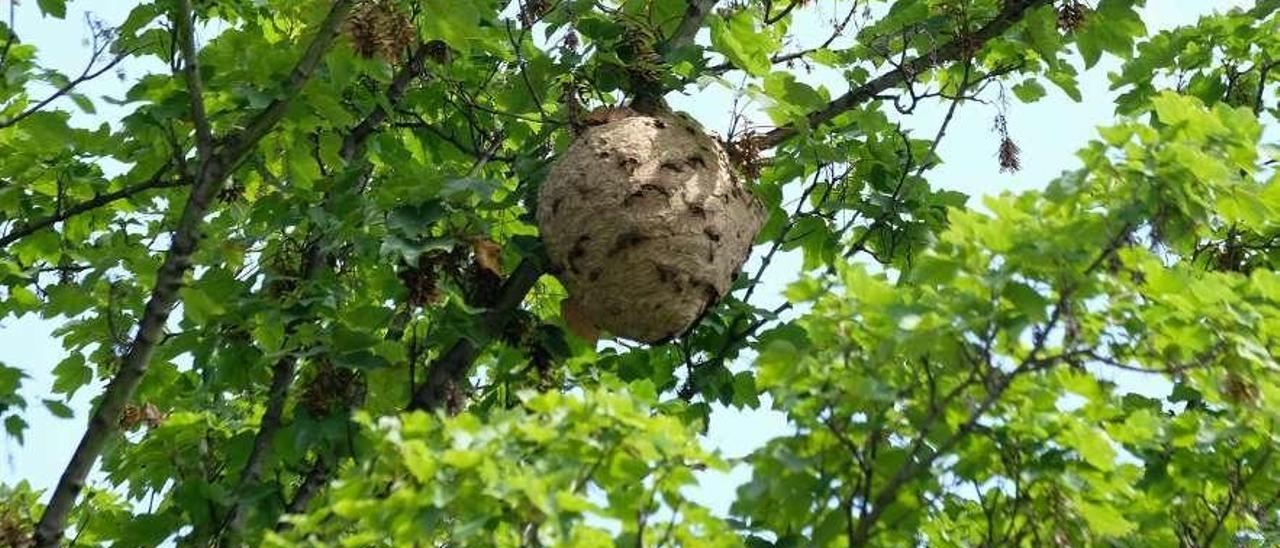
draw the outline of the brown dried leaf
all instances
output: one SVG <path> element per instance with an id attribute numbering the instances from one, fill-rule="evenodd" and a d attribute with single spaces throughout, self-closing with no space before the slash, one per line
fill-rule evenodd
<path id="1" fill-rule="evenodd" d="M 123 410 L 119 423 L 122 430 L 127 431 L 133 430 L 143 419 L 143 413 L 142 409 L 131 404 L 126 404 Z"/>
<path id="2" fill-rule="evenodd" d="M 167 413 L 161 412 L 154 404 L 148 403 L 142 408 L 141 415 L 141 419 L 150 430 L 161 426 L 167 417 Z"/>
<path id="3" fill-rule="evenodd" d="M 561 301 L 561 314 L 568 329 L 571 333 L 591 344 L 595 344 L 599 339 L 600 333 L 599 329 L 594 323 L 581 309 L 573 298 L 566 298 Z"/>
<path id="4" fill-rule="evenodd" d="M 501 257 L 502 248 L 497 244 L 485 238 L 479 237 L 471 238 L 472 251 L 474 255 L 475 261 L 479 267 L 492 273 L 497 276 L 502 277 L 503 273 Z"/>

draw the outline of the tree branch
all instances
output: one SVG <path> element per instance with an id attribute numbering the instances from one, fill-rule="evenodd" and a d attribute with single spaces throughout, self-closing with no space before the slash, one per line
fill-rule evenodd
<path id="1" fill-rule="evenodd" d="M 1050 0 L 1006 0 L 1001 12 L 993 19 L 973 33 L 944 44 L 905 63 L 898 69 L 883 75 L 847 92 L 822 109 L 812 113 L 807 118 L 807 126 L 816 127 L 861 104 L 871 100 L 886 90 L 913 79 L 918 75 L 945 62 L 956 60 L 977 49 L 990 40 L 1002 34 L 1019 21 L 1028 10 L 1049 4 Z M 774 129 L 756 139 L 762 149 L 774 148 L 798 133 L 797 126 L 793 124 Z"/>
<path id="2" fill-rule="evenodd" d="M 481 346 L 476 340 L 464 337 L 460 339 L 442 356 L 429 366 L 425 382 L 416 390 L 409 408 L 416 409 L 435 410 L 446 401 L 452 388 L 469 372 L 471 365 L 478 356 Z M 486 313 L 480 338 L 484 339 L 499 333 L 543 273 L 543 266 L 540 260 L 527 257 L 506 280 L 500 290 L 494 306 Z"/>
<path id="3" fill-rule="evenodd" d="M 1027 373 L 1044 369 L 1068 359 L 1068 354 L 1039 358 L 1040 354 L 1045 348 L 1049 335 L 1061 320 L 1063 310 L 1074 291 L 1070 287 L 1063 290 L 1052 312 L 1042 328 L 1032 338 L 1031 350 L 1023 360 L 1009 373 L 1001 375 L 991 383 L 987 395 L 956 432 L 923 457 L 916 460 L 925 448 L 932 424 L 940 414 L 941 406 L 926 418 L 919 434 L 915 439 L 908 454 L 907 460 L 895 473 L 878 493 L 873 501 L 868 501 L 871 507 L 858 523 L 852 540 L 856 541 L 853 545 L 862 546 L 867 545 L 875 525 L 882 513 L 887 510 L 907 483 L 924 471 L 980 426 L 980 421 L 999 400 L 1016 378 Z M 1124 243 L 1132 227 L 1126 223 L 1115 237 L 1111 239 L 1101 253 L 1081 273 L 1081 277 L 1088 277 L 1109 257 L 1116 253 Z M 961 393 L 957 390 L 952 390 L 943 401 L 952 400 Z"/>
<path id="4" fill-rule="evenodd" d="M 4 70 L 7 66 L 7 61 L 10 50 L 13 43 L 16 39 L 15 19 L 17 3 L 11 1 L 10 3 L 8 22 L 6 29 L 6 38 L 4 46 L 0 48 L 0 70 Z"/>
<path id="5" fill-rule="evenodd" d="M 203 83 L 194 42 L 194 18 L 191 0 L 179 0 L 174 17 L 174 21 L 178 35 L 178 43 L 183 59 L 183 66 L 190 98 L 192 119 L 196 135 L 196 144 L 199 160 L 207 163 L 211 157 L 213 146 L 213 139 L 203 100 Z"/>
<path id="6" fill-rule="evenodd" d="M 44 99 L 8 120 L 0 121 L 0 129 L 12 126 L 41 110 L 49 104 L 69 93 L 82 83 L 94 79 L 113 68 L 136 50 L 131 50 L 119 54 L 106 64 L 96 71 L 92 70 L 92 61 L 82 74 L 69 82 Z"/>
<path id="7" fill-rule="evenodd" d="M 228 141 L 228 145 L 200 164 L 199 171 L 195 174 L 193 187 L 178 224 L 172 235 L 172 244 L 157 275 L 155 284 L 129 350 L 120 360 L 119 369 L 104 391 L 83 436 L 46 506 L 36 530 L 35 541 L 41 547 L 58 546 L 65 531 L 67 518 L 84 486 L 85 479 L 105 447 L 107 440 L 118 432 L 121 413 L 145 374 L 152 356 L 163 335 L 164 329 L 200 238 L 200 229 L 210 202 L 230 173 L 282 117 L 289 104 L 304 86 L 333 42 L 352 4 L 352 0 L 336 0 L 302 58 L 294 68 L 282 94 L 251 122 L 245 130 Z"/>
<path id="8" fill-rule="evenodd" d="M 788 15 L 792 11 L 801 4 L 804 3 L 804 0 L 792 0 L 789 4 L 778 13 L 771 18 L 768 14 L 768 9 L 765 10 L 765 16 L 764 23 L 767 25 L 773 25 Z"/>
<path id="9" fill-rule="evenodd" d="M 236 159 L 236 164 L 243 160 L 248 151 L 283 117 L 293 99 L 297 96 L 307 82 L 336 37 L 347 14 L 353 6 L 355 0 L 335 0 L 333 6 L 322 23 L 318 34 L 290 74 L 278 98 L 274 100 L 235 138 L 228 140 L 221 156 Z M 236 165 L 228 165 L 225 169 L 229 172 Z"/>
<path id="10" fill-rule="evenodd" d="M 667 40 L 666 44 L 669 51 L 689 45 L 693 43 L 704 19 L 710 12 L 718 0 L 686 0 L 687 2 L 685 14 L 673 34 Z"/>
<path id="11" fill-rule="evenodd" d="M 148 180 L 100 195 L 80 203 L 65 208 L 57 214 L 33 221 L 29 221 L 11 231 L 0 238 L 0 249 L 29 235 L 75 216 L 101 207 L 115 201 L 127 198 L 148 190 L 184 186 L 187 182 L 181 179 L 166 179 L 165 176 L 172 164 L 165 164 Z"/>

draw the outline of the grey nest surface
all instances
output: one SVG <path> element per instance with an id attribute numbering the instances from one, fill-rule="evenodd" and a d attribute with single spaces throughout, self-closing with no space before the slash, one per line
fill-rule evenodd
<path id="1" fill-rule="evenodd" d="M 552 167 L 539 192 L 537 219 L 554 272 L 566 287 L 575 306 L 597 326 L 618 337 L 649 343 L 667 340 L 686 331 L 729 290 L 764 220 L 764 211 L 758 199 L 739 181 L 721 145 L 692 123 L 679 117 L 637 115 L 586 129 Z"/>

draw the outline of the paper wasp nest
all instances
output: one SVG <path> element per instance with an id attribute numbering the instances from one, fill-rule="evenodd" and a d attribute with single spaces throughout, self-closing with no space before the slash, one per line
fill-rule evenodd
<path id="1" fill-rule="evenodd" d="M 645 342 L 660 342 L 683 333 L 729 290 L 735 274 L 742 266 L 765 217 L 759 201 L 738 181 L 720 144 L 693 124 L 680 118 L 635 115 L 586 129 L 552 167 L 539 193 L 537 219 L 555 273 L 567 288 L 577 310 L 598 327 L 620 337 Z"/>

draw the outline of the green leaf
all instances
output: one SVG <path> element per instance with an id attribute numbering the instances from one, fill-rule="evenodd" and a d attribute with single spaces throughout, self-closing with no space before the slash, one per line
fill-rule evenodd
<path id="1" fill-rule="evenodd" d="M 1061 71 L 1052 71 L 1044 75 L 1075 102 L 1079 102 L 1083 99 L 1075 76 L 1074 71 L 1069 72 Z M 1069 69 L 1069 64 L 1063 66 Z"/>
<path id="2" fill-rule="evenodd" d="M 1116 465 L 1116 454 L 1105 434 L 1100 430 L 1077 424 L 1063 434 L 1064 443 L 1076 450 L 1087 463 L 1102 471 L 1112 470 Z"/>
<path id="3" fill-rule="evenodd" d="M 72 418 L 74 414 L 71 408 L 61 401 L 48 399 L 45 399 L 41 401 L 44 405 L 54 416 L 65 419 Z"/>
<path id="4" fill-rule="evenodd" d="M 283 320 L 277 317 L 265 315 L 260 315 L 255 318 L 255 324 L 253 328 L 253 336 L 264 352 L 271 353 L 276 352 L 282 349 L 285 341 L 285 328 Z"/>
<path id="5" fill-rule="evenodd" d="M 37 0 L 37 5 L 44 14 L 52 16 L 59 19 L 64 19 L 66 15 L 66 0 Z"/>
<path id="6" fill-rule="evenodd" d="M 759 406 L 760 402 L 754 376 L 750 371 L 743 371 L 734 375 L 732 404 L 737 407 L 746 407 L 755 408 Z"/>
<path id="7" fill-rule="evenodd" d="M 184 316 L 190 319 L 197 324 L 204 324 L 211 318 L 223 314 L 226 310 L 220 302 L 214 299 L 197 287 L 190 286 L 180 289 L 184 310 Z"/>
<path id="8" fill-rule="evenodd" d="M 1046 63 L 1052 67 L 1058 64 L 1057 54 L 1061 47 L 1061 36 L 1058 29 L 1058 17 L 1057 12 L 1051 4 L 1034 9 L 1026 18 L 1026 26 L 1030 43 L 1035 50 Z"/>
<path id="9" fill-rule="evenodd" d="M 28 425 L 24 419 L 17 415 L 9 415 L 4 422 L 6 433 L 17 440 L 19 444 L 24 444 L 24 432 Z"/>
<path id="10" fill-rule="evenodd" d="M 794 75 L 784 72 L 772 72 L 764 79 L 764 89 L 767 95 L 776 102 L 775 106 L 769 110 L 774 122 L 781 125 L 794 120 L 804 120 L 805 114 L 823 107 L 828 103 L 829 98 L 806 84 L 798 81 Z"/>
<path id="11" fill-rule="evenodd" d="M 77 106 L 86 114 L 96 114 L 96 109 L 91 100 L 85 95 L 78 93 L 70 93 L 68 95 Z"/>
<path id="12" fill-rule="evenodd" d="M 1135 524 L 1126 519 L 1118 509 L 1094 504 L 1084 501 L 1076 501 L 1075 504 L 1081 515 L 1089 525 L 1091 531 L 1105 537 L 1117 537 L 1124 536 L 1132 532 L 1137 528 Z"/>
<path id="13" fill-rule="evenodd" d="M 54 367 L 53 371 L 55 379 L 52 388 L 54 393 L 65 394 L 68 398 L 72 397 L 79 388 L 91 382 L 93 375 L 92 369 L 85 365 L 84 355 L 78 352 L 73 352 Z"/>
<path id="14" fill-rule="evenodd" d="M 1031 79 L 1027 79 L 1013 87 L 1012 90 L 1017 98 L 1025 103 L 1033 103 L 1046 96 L 1046 91 L 1038 81 Z"/>
<path id="15" fill-rule="evenodd" d="M 713 49 L 722 54 L 735 66 L 755 76 L 765 76 L 771 69 L 770 54 L 778 48 L 772 35 L 757 30 L 758 23 L 756 10 L 737 10 L 726 19 L 718 15 L 709 16 L 711 31 L 711 41 Z"/>
<path id="16" fill-rule="evenodd" d="M 480 26 L 482 15 L 477 3 L 467 2 L 457 2 L 450 0 L 426 0 L 423 10 L 432 16 L 418 18 L 428 39 L 439 39 L 461 52 L 469 52 L 473 41 L 484 39 Z"/>
<path id="17" fill-rule="evenodd" d="M 1130 58 L 1135 38 L 1146 35 L 1146 28 L 1134 7 L 1134 0 L 1101 0 L 1094 12 L 1087 17 L 1085 26 L 1076 33 L 1077 45 L 1085 61 L 1086 68 L 1092 68 L 1099 60 L 1102 52 L 1108 52 L 1123 58 Z"/>

